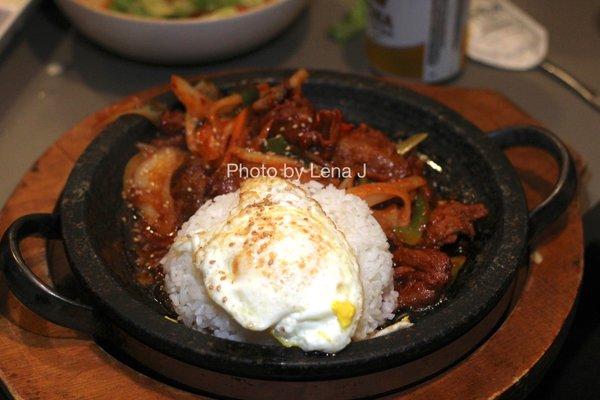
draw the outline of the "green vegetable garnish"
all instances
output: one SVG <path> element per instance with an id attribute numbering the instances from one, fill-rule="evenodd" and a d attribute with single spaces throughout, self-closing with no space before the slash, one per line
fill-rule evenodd
<path id="1" fill-rule="evenodd" d="M 251 104 L 259 98 L 259 93 L 257 89 L 253 87 L 242 90 L 242 91 L 239 92 L 243 100 L 244 105 L 247 106 Z"/>
<path id="2" fill-rule="evenodd" d="M 343 43 L 347 41 L 361 32 L 365 29 L 368 11 L 367 0 L 356 0 L 353 6 L 342 20 L 330 27 L 329 34 L 335 41 Z"/>
<path id="3" fill-rule="evenodd" d="M 413 204 L 413 214 L 410 223 L 404 227 L 396 227 L 392 230 L 402 242 L 411 245 L 415 245 L 419 243 L 422 237 L 422 230 L 427 222 L 427 205 L 425 197 L 419 193 L 415 198 Z"/>
<path id="4" fill-rule="evenodd" d="M 290 156 L 290 145 L 282 135 L 277 135 L 267 139 L 264 144 L 264 150 L 278 155 L 286 156 Z"/>

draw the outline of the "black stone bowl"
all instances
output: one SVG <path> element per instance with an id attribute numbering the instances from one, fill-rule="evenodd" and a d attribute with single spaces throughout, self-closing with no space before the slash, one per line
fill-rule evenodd
<path id="1" fill-rule="evenodd" d="M 110 343 L 111 347 L 162 376 L 195 389 L 234 397 L 280 397 L 285 383 L 302 396 L 322 396 L 335 393 L 337 398 L 382 393 L 422 378 L 464 355 L 471 347 L 458 344 L 462 338 L 475 334 L 476 341 L 481 341 L 506 310 L 506 298 L 531 237 L 565 210 L 575 191 L 576 175 L 572 161 L 563 144 L 551 133 L 535 127 L 516 127 L 486 135 L 453 111 L 413 92 L 375 79 L 324 71 L 313 71 L 303 91 L 318 107 L 340 108 L 347 120 L 354 123 L 363 121 L 393 136 L 425 131 L 430 136 L 419 148 L 444 169 L 441 173 L 432 170 L 427 173 L 441 196 L 469 202 L 484 202 L 489 210 L 489 216 L 478 224 L 476 237 L 471 248 L 472 255 L 442 304 L 420 318 L 412 327 L 378 338 L 352 343 L 336 355 L 308 354 L 298 349 L 257 345 L 225 340 L 195 331 L 165 318 L 164 311 L 151 294 L 139 287 L 132 278 L 133 265 L 127 256 L 121 212 L 123 202 L 121 196 L 123 168 L 136 150 L 134 144 L 155 137 L 158 130 L 146 119 L 137 115 L 124 115 L 106 128 L 88 147 L 76 163 L 65 187 L 57 213 L 24 216 L 13 223 L 2 238 L 2 267 L 11 289 L 24 304 L 50 321 L 89 333 L 100 343 Z M 71 301 L 40 282 L 25 264 L 19 250 L 19 240 L 35 234 L 50 238 L 62 238 L 71 268 L 87 295 L 84 302 Z M 509 146 L 537 146 L 555 156 L 560 168 L 560 175 L 553 192 L 534 212 L 528 213 L 522 188 L 516 174 L 500 149 Z M 279 81 L 293 71 L 262 71 L 218 75 L 213 81 L 226 91 L 258 81 Z M 416 371 L 418 359 L 435 366 L 430 372 Z M 168 93 L 155 99 L 176 107 L 175 97 Z M 432 361 L 432 355 L 445 349 L 444 362 Z M 388 371 L 400 371 L 405 380 L 387 375 Z M 259 396 L 255 390 L 263 384 L 270 388 Z M 481 325 L 493 310 L 496 316 L 488 321 L 485 330 Z M 359 377 L 372 379 L 367 390 Z"/>

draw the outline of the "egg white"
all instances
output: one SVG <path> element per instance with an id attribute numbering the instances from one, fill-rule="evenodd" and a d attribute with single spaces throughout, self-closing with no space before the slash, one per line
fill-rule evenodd
<path id="1" fill-rule="evenodd" d="M 300 187 L 283 179 L 262 177 L 246 180 L 240 189 L 238 205 L 232 209 L 226 221 L 210 232 L 202 231 L 191 235 L 194 267 L 198 269 L 209 296 L 244 328 L 254 331 L 269 331 L 283 346 L 296 346 L 308 351 L 317 350 L 327 352 L 337 352 L 350 343 L 363 307 L 363 292 L 357 260 L 346 239 L 316 201 Z"/>

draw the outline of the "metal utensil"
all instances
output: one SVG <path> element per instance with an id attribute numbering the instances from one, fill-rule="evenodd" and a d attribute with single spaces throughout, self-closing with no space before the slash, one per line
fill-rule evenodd
<path id="1" fill-rule="evenodd" d="M 600 111 L 600 95 L 585 85 L 567 71 L 546 59 L 539 65 L 539 69 L 547 73 L 570 89 L 587 102 L 598 111 Z"/>
<path id="2" fill-rule="evenodd" d="M 582 83 L 571 74 L 547 59 L 548 47 L 548 33 L 546 29 L 522 10 L 507 0 L 472 0 L 470 8 L 468 55 L 471 59 L 487 65 L 506 70 L 523 71 L 538 69 L 548 74 L 572 90 L 596 110 L 600 112 L 600 99 L 597 93 Z"/>

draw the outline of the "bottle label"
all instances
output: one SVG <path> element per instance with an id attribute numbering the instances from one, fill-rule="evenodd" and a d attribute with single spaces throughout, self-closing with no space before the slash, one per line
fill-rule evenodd
<path id="1" fill-rule="evenodd" d="M 426 43 L 429 33 L 429 27 L 428 23 L 432 4 L 431 0 L 392 0 L 382 1 L 370 1 L 369 13 L 370 21 L 367 28 L 367 34 L 379 44 L 389 47 L 403 48 L 406 47 L 415 47 Z"/>
<path id="2" fill-rule="evenodd" d="M 385 47 L 399 49 L 423 46 L 422 79 L 429 82 L 443 80 L 457 73 L 460 69 L 462 60 L 464 28 L 468 11 L 468 0 L 370 0 L 369 5 L 369 23 L 367 29 L 368 36 L 377 43 Z"/>

